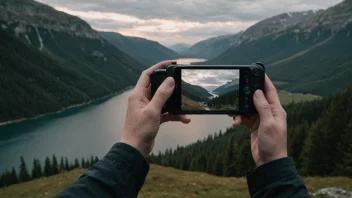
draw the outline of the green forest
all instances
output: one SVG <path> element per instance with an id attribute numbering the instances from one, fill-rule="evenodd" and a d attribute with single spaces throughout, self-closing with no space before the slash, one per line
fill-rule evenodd
<path id="1" fill-rule="evenodd" d="M 206 102 L 208 107 L 212 109 L 223 110 L 237 110 L 239 105 L 239 91 L 237 90 L 235 91 L 230 92 L 217 96 L 219 97 L 216 97 L 207 101 Z"/>
<path id="2" fill-rule="evenodd" d="M 352 176 L 352 145 L 351 141 L 352 137 L 352 88 L 350 87 L 345 91 L 334 96 L 324 98 L 307 102 L 292 103 L 284 107 L 287 112 L 288 118 L 288 146 L 289 156 L 293 157 L 299 171 L 302 175 L 317 176 Z M 150 155 L 148 159 L 150 163 L 174 167 L 182 170 L 199 171 L 221 176 L 245 176 L 246 172 L 255 166 L 250 149 L 250 134 L 247 128 L 243 127 L 236 128 L 238 129 L 229 128 L 225 131 L 221 131 L 187 146 L 179 146 L 175 149 L 168 149 L 164 152 Z"/>
<path id="3" fill-rule="evenodd" d="M 5 170 L 0 176 L 0 188 L 5 187 L 12 185 L 44 177 L 47 177 L 78 168 L 89 168 L 99 161 L 99 157 L 91 155 L 91 157 L 86 159 L 82 157 L 81 162 L 77 157 L 73 162 L 69 162 L 68 157 L 60 157 L 60 162 L 54 154 L 51 158 L 47 156 L 44 161 L 43 166 L 39 159 L 34 158 L 31 171 L 30 173 L 28 167 L 23 157 L 20 157 L 20 162 L 19 169 L 17 169 L 14 167 L 10 170 Z M 16 170 L 20 170 L 18 174 Z"/>

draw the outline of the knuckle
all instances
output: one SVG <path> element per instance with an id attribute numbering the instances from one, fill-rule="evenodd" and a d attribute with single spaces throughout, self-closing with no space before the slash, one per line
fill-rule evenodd
<path id="1" fill-rule="evenodd" d="M 262 109 L 266 111 L 271 110 L 271 109 L 270 105 L 266 102 L 262 102 L 261 107 Z"/>
<path id="2" fill-rule="evenodd" d="M 162 98 L 166 97 L 168 95 L 168 91 L 166 90 L 162 87 L 160 87 L 160 88 L 157 92 L 158 96 Z"/>
<path id="3" fill-rule="evenodd" d="M 147 108 L 148 109 L 144 109 L 142 113 L 147 117 L 155 117 L 159 115 L 157 114 L 159 114 L 156 110 Z"/>

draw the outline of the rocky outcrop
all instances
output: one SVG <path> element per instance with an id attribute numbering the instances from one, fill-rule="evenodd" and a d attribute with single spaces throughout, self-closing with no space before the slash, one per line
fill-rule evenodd
<path id="1" fill-rule="evenodd" d="M 88 38 L 95 39 L 100 39 L 99 34 L 94 30 L 93 30 L 89 24 L 77 17 L 69 15 L 65 13 L 56 11 L 55 9 L 49 6 L 36 2 L 32 0 L 0 0 L 0 25 L 3 27 L 11 27 L 16 34 L 22 33 L 27 34 L 30 28 L 31 27 L 38 28 L 38 27 L 50 30 L 67 33 L 71 35 Z"/>
<path id="2" fill-rule="evenodd" d="M 319 190 L 315 193 L 313 193 L 313 197 L 316 196 L 323 196 L 327 198 L 352 198 L 352 192 L 346 191 L 344 189 L 338 188 L 324 188 Z"/>

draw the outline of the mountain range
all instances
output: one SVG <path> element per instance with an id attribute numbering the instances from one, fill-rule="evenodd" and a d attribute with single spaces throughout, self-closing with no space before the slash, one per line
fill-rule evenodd
<path id="1" fill-rule="evenodd" d="M 251 27 L 243 33 L 241 41 L 239 45 L 231 47 L 222 54 L 215 58 L 202 64 L 250 64 L 256 62 L 263 62 L 267 67 L 267 72 L 274 81 L 278 81 L 278 88 L 294 92 L 312 93 L 320 95 L 330 95 L 342 90 L 352 83 L 349 77 L 352 75 L 352 56 L 350 48 L 352 40 L 351 38 L 352 24 L 352 0 L 346 0 L 341 3 L 324 11 L 316 11 L 297 13 L 287 13 L 262 21 Z M 281 17 L 292 17 L 301 15 L 306 16 L 288 23 L 288 20 L 284 21 Z M 285 24 L 277 27 L 278 19 Z M 270 29 L 269 26 L 263 24 L 274 24 L 275 28 Z M 252 32 L 252 36 L 246 36 L 249 32 Z M 255 34 L 258 30 L 263 33 Z"/>
<path id="2" fill-rule="evenodd" d="M 145 64 L 152 65 L 165 60 L 172 60 L 178 58 L 179 54 L 175 52 L 155 41 L 148 40 L 143 38 L 135 37 L 124 36 L 120 34 L 113 32 L 100 32 L 99 34 L 105 39 L 119 49 L 120 49 L 141 62 Z"/>
<path id="3" fill-rule="evenodd" d="M 191 57 L 207 59 L 211 59 L 216 57 L 224 52 L 229 48 L 232 46 L 236 46 L 238 42 L 238 40 L 242 34 L 244 32 L 240 32 L 236 34 L 225 35 L 216 37 L 213 37 L 199 42 L 195 44 L 187 49 L 178 53 L 182 55 L 187 57 Z"/>
<path id="4" fill-rule="evenodd" d="M 38 115 L 61 110 L 67 107 L 87 102 L 122 90 L 134 84 L 145 66 L 138 61 L 100 37 L 99 33 L 91 28 L 89 24 L 77 17 L 60 12 L 46 5 L 30 0 L 0 0 L 0 66 L 1 74 L 0 122 L 11 120 L 33 117 Z"/>
<path id="5" fill-rule="evenodd" d="M 169 46 L 170 49 L 180 54 L 181 54 L 187 50 L 191 47 L 191 45 L 184 43 L 180 43 L 176 44 Z"/>
<path id="6" fill-rule="evenodd" d="M 234 91 L 239 89 L 239 79 L 235 79 L 231 81 L 221 86 L 220 86 L 213 91 L 213 93 L 220 94 L 218 95 L 224 94 L 229 92 Z"/>

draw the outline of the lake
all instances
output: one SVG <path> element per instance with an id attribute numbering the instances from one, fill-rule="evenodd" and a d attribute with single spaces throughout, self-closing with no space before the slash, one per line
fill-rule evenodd
<path id="1" fill-rule="evenodd" d="M 40 158 L 42 166 L 45 156 L 52 156 L 54 153 L 57 157 L 66 156 L 71 162 L 76 158 L 88 157 L 92 154 L 101 158 L 107 153 L 113 144 L 119 141 L 122 133 L 127 105 L 127 100 L 132 91 L 132 89 L 109 99 L 97 102 L 86 106 L 68 110 L 64 112 L 47 116 L 41 118 L 3 126 L 0 126 L 0 173 L 12 167 L 19 168 L 20 157 L 22 155 L 30 168 L 34 158 Z M 161 126 L 156 141 L 154 152 L 163 151 L 168 148 L 175 148 L 179 145 L 187 145 L 220 130 L 223 130 L 232 125 L 232 120 L 228 116 L 220 115 L 195 115 L 189 117 L 193 120 L 190 124 L 186 125 L 179 123 L 167 123 Z M 190 62 L 204 61 L 201 59 L 182 59 L 177 62 L 185 64 Z"/>

